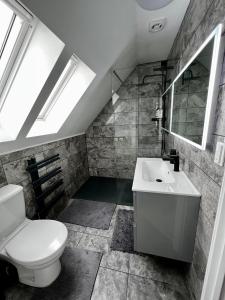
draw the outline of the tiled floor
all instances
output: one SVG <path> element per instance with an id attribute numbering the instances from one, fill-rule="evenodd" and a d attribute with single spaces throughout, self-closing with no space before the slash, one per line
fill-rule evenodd
<path id="1" fill-rule="evenodd" d="M 184 283 L 183 272 L 177 265 L 173 266 L 173 262 L 168 263 L 168 260 L 143 255 L 132 254 L 110 250 L 110 245 L 118 209 L 133 209 L 132 207 L 118 205 L 113 216 L 109 230 L 99 230 L 91 228 L 67 224 L 66 225 L 69 230 L 69 237 L 68 244 L 71 246 L 103 253 L 103 254 L 92 295 L 91 300 L 159 300 L 189 300 L 190 298 Z"/>
<path id="2" fill-rule="evenodd" d="M 173 262 L 151 256 L 132 254 L 109 250 L 117 213 L 119 209 L 133 209 L 132 207 L 118 205 L 112 218 L 109 230 L 100 230 L 66 223 L 69 233 L 68 246 L 73 248 L 94 251 L 93 253 L 99 252 L 103 254 L 98 271 L 92 293 L 91 300 L 188 300 L 190 299 L 184 283 L 182 270 Z M 63 300 L 79 300 L 84 298 L 69 298 Z M 12 297 L 7 299 L 15 300 Z"/>

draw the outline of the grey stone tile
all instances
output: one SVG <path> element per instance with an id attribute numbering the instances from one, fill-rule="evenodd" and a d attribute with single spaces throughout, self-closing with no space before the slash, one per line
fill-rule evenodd
<path id="1" fill-rule="evenodd" d="M 89 168 L 89 172 L 90 176 L 98 176 L 98 169 L 96 168 Z"/>
<path id="2" fill-rule="evenodd" d="M 105 114 L 101 113 L 103 114 L 99 114 L 97 118 L 94 120 L 93 125 L 94 126 L 106 126 L 113 125 L 114 123 L 114 114 Z"/>
<path id="3" fill-rule="evenodd" d="M 114 137 L 115 131 L 114 126 L 108 125 L 110 126 L 93 126 L 93 136 L 96 137 Z"/>
<path id="4" fill-rule="evenodd" d="M 88 138 L 86 139 L 87 143 L 87 148 L 90 153 L 90 150 L 94 148 L 98 150 L 102 149 L 103 148 L 110 148 L 110 149 L 114 147 L 114 138 L 112 137 L 103 138 L 105 137 L 98 137 L 100 138 L 94 137 L 96 138 Z"/>
<path id="5" fill-rule="evenodd" d="M 195 135 L 200 136 L 200 138 L 203 134 L 203 131 L 204 123 L 200 121 L 201 122 L 197 121 L 194 121 L 193 119 L 193 122 L 187 122 L 185 127 L 186 127 L 185 135 L 190 135 L 188 136 Z"/>
<path id="6" fill-rule="evenodd" d="M 198 222 L 196 236 L 198 239 L 202 249 L 206 258 L 208 258 L 209 251 L 210 249 L 211 241 L 213 230 L 213 226 L 212 226 L 202 210 L 203 209 L 200 209 Z"/>
<path id="7" fill-rule="evenodd" d="M 108 167 L 102 168 L 98 168 L 97 171 L 97 176 L 104 177 L 109 177 L 116 178 L 116 170 L 114 166 L 111 168 L 106 168 Z"/>
<path id="8" fill-rule="evenodd" d="M 170 285 L 163 283 L 151 280 L 146 278 L 142 278 L 137 276 L 129 275 L 128 282 L 128 287 L 127 300 L 132 300 L 136 299 L 141 300 L 163 300 L 161 299 L 170 300 L 188 300 L 190 299 L 188 294 L 186 290 L 181 288 L 177 287 L 176 288 Z"/>
<path id="9" fill-rule="evenodd" d="M 83 235 L 83 234 L 84 233 L 71 230 L 68 230 L 68 235 L 67 246 L 74 248 L 75 248 L 79 245 L 78 244 L 80 241 Z"/>
<path id="10" fill-rule="evenodd" d="M 200 244 L 198 239 L 196 239 L 195 247 L 194 251 L 193 258 L 192 266 L 191 266 L 194 270 L 197 278 L 196 279 L 201 282 L 202 282 L 203 285 L 207 263 L 207 258 L 206 258 L 203 250 Z"/>
<path id="11" fill-rule="evenodd" d="M 173 116 L 172 121 L 175 122 L 185 122 L 186 120 L 187 110 L 182 108 L 178 108 L 180 109 L 173 109 Z"/>
<path id="12" fill-rule="evenodd" d="M 121 168 L 117 167 L 116 173 L 118 178 L 125 179 L 133 179 L 134 177 L 134 170 L 135 172 L 134 168 Z"/>
<path id="13" fill-rule="evenodd" d="M 188 97 L 188 93 L 183 93 L 181 94 L 175 94 L 174 96 L 174 100 L 173 105 L 174 109 L 181 108 L 186 108 L 187 106 Z"/>
<path id="14" fill-rule="evenodd" d="M 82 233 L 86 231 L 86 227 L 74 224 L 68 223 L 64 223 L 68 230 L 77 232 L 81 232 Z"/>
<path id="15" fill-rule="evenodd" d="M 115 300 L 126 300 L 127 286 L 127 281 L 128 275 L 124 273 L 115 271 L 108 269 L 100 267 L 98 273 L 95 284 L 91 300 L 104 300 L 108 299 Z"/>
<path id="16" fill-rule="evenodd" d="M 156 109 L 154 109 L 151 113 L 149 112 L 139 112 L 139 124 L 152 124 L 152 118 L 154 118 L 156 114 Z"/>
<path id="17" fill-rule="evenodd" d="M 139 136 L 143 137 L 144 136 L 158 136 L 159 134 L 159 129 L 156 125 L 155 127 L 155 122 L 152 122 L 152 124 L 144 125 L 139 125 L 138 130 L 139 130 L 138 133 L 139 131 Z"/>
<path id="18" fill-rule="evenodd" d="M 107 158 L 109 159 L 113 157 L 115 152 L 115 149 L 110 147 L 111 148 L 103 147 L 101 148 L 103 149 L 97 148 L 95 148 L 89 149 L 88 154 L 88 158 L 93 159 L 107 159 Z"/>
<path id="19" fill-rule="evenodd" d="M 201 298 L 201 294 L 203 285 L 203 282 L 199 280 L 197 276 L 194 268 L 192 264 L 189 271 L 189 272 L 187 276 L 187 283 L 190 288 L 190 299 L 193 300 L 199 299 Z"/>
<path id="20" fill-rule="evenodd" d="M 4 185 L 3 184 L 5 185 L 7 183 L 5 175 L 4 170 L 2 166 L 1 161 L 0 162 L 0 185 Z"/>
<path id="21" fill-rule="evenodd" d="M 191 122 L 196 121 L 200 122 L 204 122 L 205 114 L 205 108 L 188 108 L 187 111 L 187 121 Z"/>
<path id="22" fill-rule="evenodd" d="M 175 82 L 174 87 L 174 93 L 175 95 L 179 94 L 177 95 L 184 94 L 188 94 L 188 84 L 189 83 L 185 82 L 183 84 L 182 79 L 179 79 Z"/>
<path id="23" fill-rule="evenodd" d="M 138 142 L 138 140 L 136 136 L 122 136 L 124 137 L 120 137 L 114 138 L 114 141 L 115 149 L 119 148 L 120 149 L 133 148 L 137 148 Z"/>
<path id="24" fill-rule="evenodd" d="M 132 112 L 130 113 L 116 113 L 115 116 L 115 125 L 133 125 L 137 124 L 137 112 Z"/>
<path id="25" fill-rule="evenodd" d="M 121 86 L 119 90 L 118 89 L 117 93 L 120 97 L 120 99 L 132 99 L 137 98 L 138 93 L 138 89 L 137 85 L 130 85 L 126 86 Z"/>
<path id="26" fill-rule="evenodd" d="M 223 63 L 221 76 L 220 85 L 224 85 L 225 83 L 225 52 L 224 55 Z"/>
<path id="27" fill-rule="evenodd" d="M 24 159 L 20 160 L 14 161 L 3 165 L 4 170 L 6 178 L 8 183 L 17 184 L 23 181 L 24 180 L 28 179 L 28 173 L 26 170 L 26 163 Z"/>
<path id="28" fill-rule="evenodd" d="M 194 94 L 189 94 L 188 97 L 188 107 L 204 107 L 202 108 L 206 107 L 207 97 L 207 93 L 196 93 Z"/>
<path id="29" fill-rule="evenodd" d="M 83 234 L 81 239 L 78 245 L 78 248 L 99 252 L 108 252 L 109 248 L 110 239 L 105 237 L 93 235 L 88 234 L 84 233 L 86 234 Z"/>
<path id="30" fill-rule="evenodd" d="M 129 254 L 127 253 L 122 252 L 118 251 L 111 251 L 104 254 L 103 255 L 101 262 L 101 266 L 107 268 L 123 272 L 128 273 L 129 269 Z"/>
<path id="31" fill-rule="evenodd" d="M 136 137 L 138 135 L 137 126 L 135 125 L 122 125 L 120 126 L 115 126 L 115 137 L 133 137 L 131 136 Z"/>
<path id="32" fill-rule="evenodd" d="M 162 258 L 160 258 L 153 256 L 130 254 L 130 263 L 129 274 L 151 279 L 163 282 L 170 284 L 174 286 L 183 287 L 185 286 L 183 272 L 184 265 L 176 263 L 177 262 L 169 260 Z"/>
<path id="33" fill-rule="evenodd" d="M 138 104 L 137 99 L 121 100 L 119 99 L 114 105 L 114 112 L 117 113 L 135 112 L 139 111 L 138 110 Z"/>
<path id="34" fill-rule="evenodd" d="M 217 103 L 215 121 L 215 127 L 214 132 L 217 134 L 225 136 L 225 113 L 224 115 L 225 107 L 225 85 L 221 86 L 223 87 L 220 87 L 219 97 Z"/>
<path id="35" fill-rule="evenodd" d="M 161 157 L 161 146 L 157 147 L 147 149 L 147 147 L 143 148 L 144 149 L 140 148 L 138 150 L 138 157 Z"/>
<path id="36" fill-rule="evenodd" d="M 157 109 L 158 105 L 159 98 L 157 97 L 151 97 L 149 98 L 139 98 L 139 112 L 147 112 L 151 113 Z"/>
<path id="37" fill-rule="evenodd" d="M 188 124 L 191 128 L 192 130 L 192 124 L 189 125 L 187 122 L 173 122 L 172 125 L 172 132 L 176 133 L 182 136 L 185 136 L 187 131 L 187 129 L 186 131 Z"/>
<path id="38" fill-rule="evenodd" d="M 161 87 L 161 80 L 159 75 L 159 82 L 153 82 L 150 84 L 142 86 L 139 86 L 139 88 L 138 92 L 139 96 L 143 98 L 144 97 L 158 97 L 160 96 L 162 92 Z M 149 80 L 148 81 L 149 83 Z"/>
<path id="39" fill-rule="evenodd" d="M 204 182 L 204 187 L 203 185 L 202 192 L 201 205 L 202 209 L 210 222 L 212 225 L 213 227 L 216 215 L 220 192 L 220 188 L 213 180 L 209 179 L 208 180 L 207 182 Z"/>
<path id="40" fill-rule="evenodd" d="M 154 148 L 154 146 L 158 148 L 159 147 L 161 147 L 161 143 L 162 137 L 160 136 L 142 136 L 144 137 L 139 137 L 138 142 L 139 148 L 145 148 L 149 149 L 150 148 Z"/>
<path id="41" fill-rule="evenodd" d="M 90 156 L 88 157 L 89 165 L 89 166 L 93 168 L 97 168 L 102 169 L 111 168 L 115 167 L 115 162 L 114 158 L 102 158 L 96 157 L 98 158 L 94 158 Z"/>

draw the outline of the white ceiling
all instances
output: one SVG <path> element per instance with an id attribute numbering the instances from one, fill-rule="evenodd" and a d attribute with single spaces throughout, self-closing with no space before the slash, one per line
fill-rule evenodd
<path id="1" fill-rule="evenodd" d="M 63 53 L 40 94 L 16 141 L 0 144 L 0 153 L 7 152 L 59 139 L 80 133 L 85 132 L 90 124 L 107 102 L 111 95 L 111 70 L 117 68 L 132 68 L 138 63 L 155 61 L 167 58 L 187 7 L 189 0 L 174 0 L 171 4 L 164 8 L 150 12 L 144 10 L 138 6 L 135 0 L 47 0 L 43 1 L 31 0 L 20 0 L 67 45 Z M 61 129 L 57 134 L 34 138 L 27 139 L 26 135 L 35 120 L 65 64 L 74 51 L 97 75 L 94 81 Z M 153 19 L 166 16 L 168 21 L 163 32 L 152 34 L 148 33 L 148 23 Z"/>
<path id="2" fill-rule="evenodd" d="M 167 59 L 169 53 L 172 47 L 175 38 L 179 29 L 184 16 L 190 1 L 191 0 L 175 0 L 165 7 L 158 10 L 150 11 L 145 10 L 137 4 L 136 5 L 137 31 L 137 58 L 139 63 L 143 63 L 151 61 L 157 61 Z M 156 33 L 149 32 L 149 22 L 153 20 L 164 18 L 165 17 L 167 19 L 165 28 L 161 31 Z"/>

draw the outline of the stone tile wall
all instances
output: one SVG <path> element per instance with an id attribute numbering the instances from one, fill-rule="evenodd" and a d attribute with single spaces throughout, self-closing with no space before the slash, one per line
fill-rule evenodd
<path id="1" fill-rule="evenodd" d="M 67 203 L 72 196 L 89 177 L 87 154 L 85 135 L 80 135 L 74 137 L 34 147 L 4 155 L 0 155 L 0 187 L 1 187 L 7 184 L 15 184 L 22 185 L 24 189 L 25 200 L 27 217 L 31 219 L 35 211 L 35 200 L 29 173 L 26 170 L 27 164 L 27 160 L 34 157 L 39 161 L 56 154 L 60 154 L 60 159 L 54 163 L 49 165 L 45 168 L 41 169 L 39 174 L 42 175 L 54 168 L 60 166 L 62 167 L 62 173 L 52 179 L 48 184 L 50 184 L 60 177 L 64 179 L 64 185 L 56 191 L 64 188 L 66 194 L 57 204 L 49 214 L 49 216 L 55 216 Z M 45 200 L 49 200 L 55 195 L 53 194 Z M 45 183 L 44 189 L 47 185 Z"/>
<path id="2" fill-rule="evenodd" d="M 133 178 L 136 161 L 137 157 L 157 157 L 161 155 L 161 135 L 159 127 L 157 123 L 152 121 L 159 101 L 159 96 L 161 93 L 161 76 L 148 79 L 149 85 L 141 85 L 144 75 L 160 74 L 152 70 L 156 67 L 161 67 L 161 62 L 141 66 L 137 66 L 117 92 L 120 97 L 114 104 L 111 99 L 90 126 L 87 132 L 87 144 L 90 176 L 100 176 L 120 178 Z"/>
<path id="3" fill-rule="evenodd" d="M 181 166 L 191 180 L 202 194 L 201 207 L 199 217 L 194 255 L 192 264 L 187 275 L 187 281 L 189 288 L 192 293 L 193 298 L 199 300 L 203 284 L 207 262 L 218 202 L 222 179 L 224 171 L 224 167 L 220 167 L 214 163 L 214 159 L 215 149 L 217 141 L 224 140 L 225 134 L 225 68 L 224 66 L 221 78 L 220 93 L 216 109 L 215 128 L 212 140 L 206 151 L 201 151 L 196 148 L 177 138 L 170 135 L 166 137 L 167 145 L 167 149 L 174 147 L 180 152 L 181 160 Z M 220 22 L 225 23 L 225 4 L 224 0 L 192 0 L 174 44 L 169 57 L 174 61 L 178 60 L 175 70 L 179 71 L 187 62 L 193 54 L 216 26 Z"/>

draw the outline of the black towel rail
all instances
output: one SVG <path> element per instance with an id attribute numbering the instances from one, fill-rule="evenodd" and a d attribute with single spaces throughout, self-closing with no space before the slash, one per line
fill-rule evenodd
<path id="1" fill-rule="evenodd" d="M 31 179 L 36 201 L 36 212 L 33 218 L 45 218 L 50 210 L 57 202 L 60 199 L 65 195 L 65 191 L 62 188 L 63 183 L 63 179 L 57 176 L 63 172 L 60 166 L 55 168 L 52 170 L 41 176 L 39 176 L 39 172 L 38 170 L 43 168 L 60 159 L 59 153 L 55 155 L 38 162 L 37 162 L 35 158 L 32 158 L 27 161 L 28 165 L 26 169 L 30 174 Z M 44 188 L 42 185 L 51 179 L 53 179 L 53 183 L 49 182 L 48 186 Z M 50 199 L 46 200 L 51 194 L 55 193 L 56 195 Z M 59 192 L 56 190 L 61 187 Z"/>

